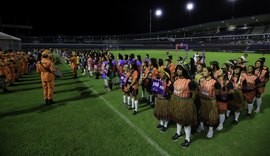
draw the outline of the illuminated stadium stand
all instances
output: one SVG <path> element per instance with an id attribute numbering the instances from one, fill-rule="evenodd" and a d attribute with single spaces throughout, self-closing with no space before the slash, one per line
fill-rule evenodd
<path id="1" fill-rule="evenodd" d="M 185 43 L 183 44 L 188 44 L 190 49 L 197 50 L 220 51 L 265 51 L 270 50 L 270 14 L 263 14 L 265 15 L 252 16 L 248 17 L 231 19 L 197 25 L 171 30 L 156 32 L 151 32 L 151 39 L 149 33 L 139 34 L 112 35 L 104 36 L 65 36 L 61 35 L 57 36 L 37 37 L 22 37 L 22 48 L 42 48 L 47 47 L 70 48 L 103 48 L 108 47 L 112 49 L 175 49 L 176 44 Z"/>

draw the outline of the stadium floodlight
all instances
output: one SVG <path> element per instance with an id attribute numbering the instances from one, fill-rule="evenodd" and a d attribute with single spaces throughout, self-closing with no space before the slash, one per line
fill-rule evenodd
<path id="1" fill-rule="evenodd" d="M 161 15 L 162 17 L 162 10 L 161 9 L 157 9 L 155 12 L 155 16 L 156 16 L 158 21 L 157 26 L 157 31 L 159 31 L 159 19 Z M 158 35 L 158 39 L 157 39 L 159 42 L 159 33 Z"/>
<path id="2" fill-rule="evenodd" d="M 189 13 L 189 22 L 187 23 L 191 24 L 191 13 L 194 8 L 194 3 L 192 2 L 188 2 L 186 5 L 186 9 Z"/>
<path id="3" fill-rule="evenodd" d="M 190 2 L 188 2 L 186 6 L 186 8 L 188 11 L 192 11 L 194 8 L 194 3 Z"/>
<path id="4" fill-rule="evenodd" d="M 155 13 L 156 16 L 159 17 L 162 15 L 162 10 L 161 9 L 157 9 Z"/>

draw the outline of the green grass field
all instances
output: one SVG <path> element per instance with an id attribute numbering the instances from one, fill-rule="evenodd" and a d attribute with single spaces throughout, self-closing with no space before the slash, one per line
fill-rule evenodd
<path id="1" fill-rule="evenodd" d="M 58 65 L 64 73 L 64 77 L 55 81 L 55 101 L 58 103 L 49 107 L 44 105 L 42 89 L 39 75 L 34 72 L 22 77 L 21 81 L 14 86 L 9 88 L 12 92 L 7 94 L 0 93 L 0 155 L 9 155 L 13 156 L 20 155 L 94 155 L 197 155 L 206 156 L 213 155 L 256 156 L 269 155 L 270 149 L 270 104 L 270 99 L 269 82 L 266 88 L 267 90 L 263 97 L 262 111 L 258 114 L 253 114 L 252 118 L 248 119 L 242 114 L 238 125 L 232 125 L 232 117 L 225 121 L 224 131 L 216 132 L 212 139 L 206 139 L 207 129 L 201 134 L 193 133 L 191 140 L 192 142 L 189 148 L 185 149 L 180 148 L 180 143 L 184 142 L 184 137 L 175 142 L 170 139 L 176 131 L 175 123 L 171 123 L 166 133 L 161 133 L 156 127 L 158 122 L 153 115 L 153 109 L 144 104 L 139 104 L 139 112 L 135 117 L 122 103 L 122 92 L 114 86 L 112 93 L 103 88 L 103 79 L 98 80 L 84 76 L 79 73 L 79 79 L 73 79 L 69 67 L 65 64 Z M 206 52 L 206 63 L 212 60 L 216 60 L 220 62 L 240 57 L 243 54 L 237 53 L 214 53 Z M 144 58 L 146 53 L 149 53 L 150 57 L 161 58 L 166 58 L 165 51 L 143 50 L 136 51 L 113 51 L 114 54 L 122 53 L 123 54 L 132 52 L 136 55 L 140 54 Z M 248 59 L 252 65 L 263 54 L 249 54 Z M 175 51 L 170 51 L 175 61 L 178 56 L 184 56 L 184 52 L 175 53 Z M 265 54 L 266 60 L 266 65 L 270 68 L 270 56 Z"/>

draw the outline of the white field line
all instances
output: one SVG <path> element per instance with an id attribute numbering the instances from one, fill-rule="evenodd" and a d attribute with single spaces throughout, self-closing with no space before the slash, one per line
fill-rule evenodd
<path id="1" fill-rule="evenodd" d="M 135 132 L 137 132 L 151 145 L 162 155 L 167 156 L 171 155 L 166 151 L 166 150 L 161 147 L 154 141 L 148 136 L 142 131 L 144 130 L 142 130 L 131 122 L 128 118 L 112 106 L 113 105 L 109 103 L 103 96 L 99 96 L 100 99 L 105 102 L 106 105 L 122 119 L 131 127 L 137 131 Z M 90 88 L 90 87 L 86 82 L 82 82 L 87 86 L 88 86 L 90 90 L 92 90 L 94 94 L 98 94 L 99 93 L 92 88 Z"/>

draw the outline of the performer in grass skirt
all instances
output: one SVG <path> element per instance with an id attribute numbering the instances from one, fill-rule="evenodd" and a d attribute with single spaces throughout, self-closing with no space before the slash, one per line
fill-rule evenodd
<path id="1" fill-rule="evenodd" d="M 174 83 L 174 90 L 171 101 L 170 112 L 171 120 L 177 123 L 177 130 L 176 134 L 171 139 L 176 140 L 181 137 L 181 130 L 184 125 L 184 128 L 186 137 L 184 142 L 180 145 L 184 148 L 188 147 L 190 143 L 191 127 L 192 126 L 197 124 L 197 113 L 196 108 L 194 102 L 192 98 L 192 94 L 196 89 L 196 85 L 195 81 L 191 80 L 191 78 L 185 65 L 179 64 L 176 68 L 176 75 L 177 79 Z"/>
<path id="2" fill-rule="evenodd" d="M 170 95 L 172 94 L 173 90 L 173 86 L 171 81 L 170 80 L 170 73 L 169 69 L 167 69 L 159 68 L 159 74 L 160 78 L 156 79 L 153 80 L 152 86 L 152 90 L 156 95 L 155 107 L 154 111 L 154 115 L 160 122 L 159 126 L 158 124 L 156 128 L 160 128 L 161 132 L 165 132 L 167 129 L 168 128 L 169 116 Z"/>
<path id="3" fill-rule="evenodd" d="M 218 79 L 217 79 L 221 86 L 221 88 L 219 92 L 217 92 L 217 100 L 219 115 L 219 124 L 217 128 L 218 131 L 221 131 L 223 128 L 223 124 L 225 120 L 225 114 L 228 108 L 228 104 L 229 100 L 232 100 L 233 94 L 234 93 L 233 86 L 232 82 L 228 80 L 227 69 L 225 68 L 221 68 L 219 71 L 218 75 Z"/>
<path id="4" fill-rule="evenodd" d="M 200 79 L 203 78 L 203 74 L 202 71 L 205 66 L 205 64 L 203 63 L 197 63 L 196 68 L 195 79 L 194 79 L 197 85 L 198 84 L 199 84 Z M 194 99 L 197 111 L 197 115 L 198 113 L 198 112 L 200 105 L 200 100 L 198 88 L 197 87 L 197 91 L 195 93 L 194 91 L 193 98 Z"/>
<path id="5" fill-rule="evenodd" d="M 234 89 L 233 99 L 229 102 L 229 106 L 226 112 L 226 117 L 229 117 L 231 110 L 233 110 L 235 115 L 234 116 L 233 124 L 237 125 L 240 114 L 240 111 L 241 109 L 244 105 L 244 101 L 242 89 L 243 87 L 243 83 L 245 79 L 241 73 L 243 68 L 239 65 L 236 65 L 232 67 L 234 68 L 232 77 L 229 77 L 229 78 L 233 85 Z"/>
<path id="6" fill-rule="evenodd" d="M 257 76 L 260 80 L 261 82 L 256 90 L 256 99 L 257 107 L 255 111 L 256 113 L 260 112 L 261 104 L 262 104 L 262 100 L 261 95 L 265 92 L 265 88 L 266 84 L 269 80 L 269 71 L 268 67 L 264 66 L 265 59 L 264 57 L 259 59 L 255 62 L 255 68 L 256 68 L 255 72 L 255 76 Z"/>
<path id="7" fill-rule="evenodd" d="M 213 128 L 213 127 L 217 125 L 219 121 L 218 108 L 217 109 L 216 95 L 216 91 L 217 93 L 219 89 L 220 91 L 220 84 L 213 78 L 213 74 L 211 69 L 210 67 L 206 67 L 204 68 L 203 69 L 203 78 L 200 80 L 199 85 L 199 92 L 200 97 L 201 105 L 199 112 L 200 116 L 199 117 L 200 123 L 197 129 L 197 132 L 202 132 L 200 131 L 204 130 L 204 123 L 206 123 L 209 127 L 208 133 L 207 134 L 207 138 L 212 138 L 214 133 Z"/>
<path id="8" fill-rule="evenodd" d="M 244 83 L 243 84 L 243 92 L 244 98 L 247 104 L 248 109 L 247 116 L 247 117 L 251 116 L 251 115 L 253 108 L 254 99 L 256 95 L 256 87 L 261 83 L 259 78 L 258 77 L 254 75 L 254 67 L 250 65 L 247 68 L 247 73 L 244 75 L 245 79 Z"/>

